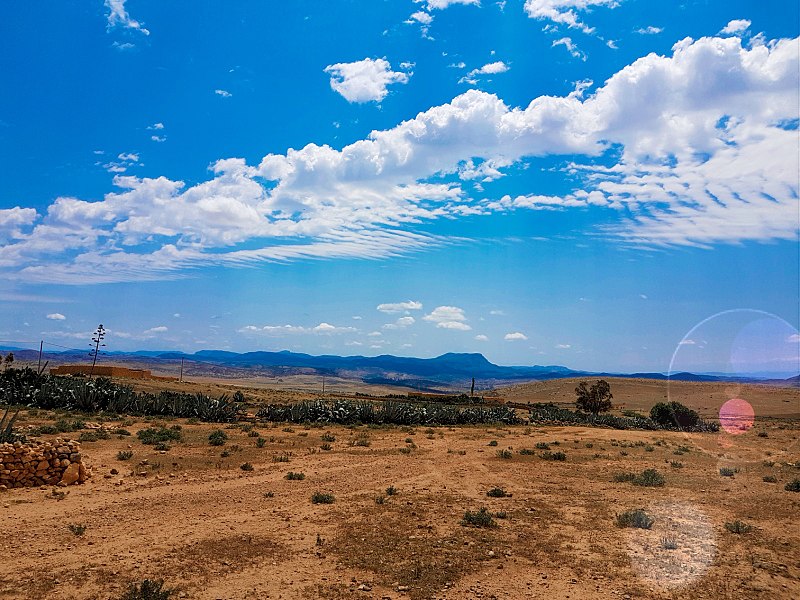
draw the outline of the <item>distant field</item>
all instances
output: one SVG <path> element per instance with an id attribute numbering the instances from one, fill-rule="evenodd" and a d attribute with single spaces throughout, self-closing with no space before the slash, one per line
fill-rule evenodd
<path id="1" fill-rule="evenodd" d="M 716 382 L 706 383 L 605 377 L 611 387 L 615 409 L 627 409 L 647 412 L 655 403 L 675 400 L 696 410 L 704 417 L 716 417 L 721 406 L 732 398 L 744 399 L 753 406 L 756 417 L 800 418 L 800 389 L 763 385 Z M 580 381 L 595 382 L 596 378 L 572 378 L 528 383 L 496 388 L 497 396 L 509 402 L 525 403 L 550 402 L 561 404 L 573 404 L 575 399 L 574 389 Z"/>

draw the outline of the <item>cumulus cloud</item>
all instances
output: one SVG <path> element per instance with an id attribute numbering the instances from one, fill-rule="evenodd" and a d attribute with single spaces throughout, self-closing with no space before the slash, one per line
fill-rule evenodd
<path id="1" fill-rule="evenodd" d="M 447 8 L 452 5 L 480 5 L 480 0 L 427 0 L 427 6 L 429 10 L 442 10 Z M 418 2 L 421 0 L 414 0 Z"/>
<path id="2" fill-rule="evenodd" d="M 594 33 L 594 28 L 588 26 L 579 19 L 578 13 L 602 6 L 610 8 L 616 8 L 622 0 L 526 0 L 524 8 L 530 18 L 541 20 L 547 20 L 553 23 L 564 25 L 570 28 L 576 28 L 586 33 Z"/>
<path id="3" fill-rule="evenodd" d="M 168 331 L 168 327 L 161 325 L 163 326 L 158 326 L 148 329 L 143 333 L 148 334 L 152 334 L 163 333 Z"/>
<path id="4" fill-rule="evenodd" d="M 380 102 L 388 95 L 388 85 L 399 83 L 404 84 L 409 80 L 409 73 L 392 71 L 390 63 L 382 58 L 374 59 L 366 58 L 362 60 L 350 63 L 339 63 L 327 66 L 324 71 L 331 75 L 330 84 L 331 88 L 351 103 Z"/>
<path id="5" fill-rule="evenodd" d="M 142 26 L 142 24 L 132 18 L 127 11 L 125 7 L 126 0 L 105 0 L 105 6 L 109 11 L 107 18 L 109 29 L 118 26 L 138 31 L 145 35 L 149 35 L 150 32 Z"/>
<path id="6" fill-rule="evenodd" d="M 409 300 L 404 302 L 394 303 L 386 303 L 380 304 L 376 307 L 378 311 L 386 313 L 395 313 L 413 310 L 421 310 L 423 306 L 421 302 Z"/>
<path id="7" fill-rule="evenodd" d="M 489 337 L 483 334 L 478 334 L 480 335 L 476 335 L 474 339 L 478 341 L 488 341 Z"/>
<path id="8" fill-rule="evenodd" d="M 224 98 L 228 98 L 232 97 L 232 94 L 226 90 L 222 89 L 216 89 L 215 88 L 214 93 Z"/>
<path id="9" fill-rule="evenodd" d="M 720 32 L 722 34 L 728 34 L 733 35 L 742 33 L 749 29 L 752 21 L 745 19 L 739 19 L 735 20 L 731 20 Z"/>
<path id="10" fill-rule="evenodd" d="M 508 71 L 510 67 L 504 61 L 497 61 L 490 63 L 488 63 L 479 68 L 474 69 L 470 71 L 463 77 L 459 81 L 459 83 L 465 83 L 475 84 L 479 76 L 483 75 L 500 74 Z"/>
<path id="11" fill-rule="evenodd" d="M 65 320 L 66 318 L 63 314 L 59 313 L 52 313 L 46 315 L 46 318 L 50 320 Z"/>
<path id="12" fill-rule="evenodd" d="M 383 328 L 389 330 L 394 330 L 407 328 L 415 323 L 414 317 L 410 316 L 398 318 L 394 323 L 390 323 L 383 325 Z"/>
<path id="13" fill-rule="evenodd" d="M 655 35 L 659 34 L 663 32 L 663 28 L 654 26 L 646 26 L 648 27 L 636 29 L 636 33 L 643 35 Z"/>
<path id="14" fill-rule="evenodd" d="M 467 320 L 462 308 L 451 306 L 438 306 L 431 313 L 423 317 L 424 320 L 435 323 L 437 328 L 450 329 L 466 331 L 471 330 L 471 327 L 464 322 Z"/>
<path id="15" fill-rule="evenodd" d="M 520 332 L 512 332 L 508 333 L 504 336 L 504 340 L 509 341 L 523 341 L 528 340 L 528 337 L 524 334 Z"/>
<path id="16" fill-rule="evenodd" d="M 315 144 L 264 157 L 257 166 L 235 157 L 211 165 L 212 178 L 190 186 L 166 177 L 144 178 L 116 175 L 115 190 L 96 202 L 61 196 L 42 212 L 19 207 L 0 210 L 0 268 L 8 278 L 69 283 L 159 279 L 178 276 L 193 268 L 210 265 L 241 266 L 314 258 L 362 257 L 374 259 L 418 251 L 446 241 L 424 230 L 431 221 L 520 210 L 560 210 L 591 205 L 619 212 L 599 234 L 640 246 L 696 245 L 796 239 L 798 183 L 797 113 L 800 63 L 797 39 L 743 42 L 740 37 L 713 37 L 678 41 L 669 56 L 649 54 L 617 72 L 590 95 L 540 96 L 524 107 L 510 107 L 495 95 L 472 89 L 395 126 L 338 149 Z M 460 183 L 473 177 L 499 177 L 510 166 L 554 155 L 573 155 L 568 174 L 577 180 L 575 191 L 559 197 L 532 192 L 516 197 L 472 199 Z"/>

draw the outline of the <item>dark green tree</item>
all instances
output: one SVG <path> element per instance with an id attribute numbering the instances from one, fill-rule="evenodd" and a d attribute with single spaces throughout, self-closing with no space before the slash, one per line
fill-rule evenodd
<path id="1" fill-rule="evenodd" d="M 611 410 L 612 405 L 611 401 L 613 397 L 608 382 L 604 380 L 599 380 L 589 388 L 587 382 L 581 382 L 575 389 L 576 397 L 576 405 L 578 409 L 595 414 Z"/>

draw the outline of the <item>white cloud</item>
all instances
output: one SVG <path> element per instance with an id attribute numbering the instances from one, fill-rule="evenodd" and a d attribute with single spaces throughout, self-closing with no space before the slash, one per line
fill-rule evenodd
<path id="1" fill-rule="evenodd" d="M 155 142 L 159 142 L 158 143 L 166 141 L 167 137 L 165 136 L 152 135 L 150 139 Z"/>
<path id="2" fill-rule="evenodd" d="M 214 93 L 224 98 L 228 98 L 233 97 L 231 93 L 225 90 L 221 89 L 215 89 Z"/>
<path id="3" fill-rule="evenodd" d="M 478 334 L 480 335 L 476 335 L 474 339 L 478 341 L 488 341 L 489 337 L 483 334 Z"/>
<path id="4" fill-rule="evenodd" d="M 558 344 L 554 347 L 557 349 L 570 349 L 572 345 L 568 344 Z"/>
<path id="5" fill-rule="evenodd" d="M 404 302 L 394 303 L 384 303 L 377 306 L 378 311 L 386 313 L 395 313 L 413 310 L 421 310 L 423 306 L 421 302 L 409 300 Z"/>
<path id="6" fill-rule="evenodd" d="M 665 30 L 663 28 L 654 26 L 646 26 L 648 27 L 636 29 L 636 33 L 643 35 L 656 35 L 661 33 Z"/>
<path id="7" fill-rule="evenodd" d="M 477 83 L 477 78 L 482 75 L 503 73 L 508 71 L 510 67 L 502 61 L 498 61 L 489 63 L 479 68 L 474 69 L 469 72 L 459 80 L 459 83 L 467 83 L 473 85 Z M 462 65 L 464 63 L 458 63 Z"/>
<path id="8" fill-rule="evenodd" d="M 128 162 L 134 162 L 139 161 L 139 153 L 121 153 L 117 156 L 120 160 Z"/>
<path id="9" fill-rule="evenodd" d="M 237 330 L 241 333 L 260 334 L 274 337 L 278 337 L 286 335 L 327 335 L 357 332 L 357 328 L 349 327 L 334 326 L 326 322 L 322 322 L 313 327 L 296 326 L 287 324 L 279 326 L 267 325 L 260 327 L 249 325 Z"/>
<path id="10" fill-rule="evenodd" d="M 552 42 L 551 46 L 554 47 L 561 45 L 563 45 L 566 49 L 572 56 L 581 60 L 586 61 L 587 57 L 577 46 L 570 37 L 563 37 Z"/>
<path id="11" fill-rule="evenodd" d="M 382 336 L 382 333 L 379 331 L 373 331 L 369 333 L 368 332 L 368 337 L 373 337 L 373 338 Z"/>
<path id="12" fill-rule="evenodd" d="M 505 314 L 505 312 L 501 310 L 490 310 L 489 313 L 490 315 L 495 316 L 504 316 Z"/>
<path id="13" fill-rule="evenodd" d="M 105 7 L 109 9 L 108 20 L 108 28 L 119 26 L 138 31 L 148 36 L 150 32 L 142 26 L 142 24 L 130 17 L 125 8 L 125 4 L 127 0 L 105 0 Z"/>
<path id="14" fill-rule="evenodd" d="M 394 323 L 390 323 L 383 325 L 383 329 L 392 330 L 403 329 L 413 325 L 415 321 L 414 317 L 408 316 L 397 319 Z"/>
<path id="15" fill-rule="evenodd" d="M 427 224 L 438 219 L 512 211 L 594 206 L 619 211 L 619 217 L 599 233 L 626 243 L 643 246 L 697 245 L 797 239 L 797 132 L 781 124 L 798 119 L 798 39 L 744 43 L 737 36 L 677 42 L 670 57 L 649 54 L 614 74 L 591 95 L 541 96 L 525 107 L 510 107 L 493 94 L 472 90 L 388 129 L 339 149 L 314 144 L 265 157 L 257 167 L 235 157 L 214 163 L 211 179 L 191 186 L 166 178 L 114 177 L 116 190 L 95 202 L 60 196 L 42 213 L 19 207 L 0 210 L 0 267 L 7 278 L 68 283 L 163 279 L 202 265 L 243 266 L 313 258 L 360 257 L 379 258 L 417 251 L 445 241 L 424 231 Z M 577 181 L 575 191 L 563 196 L 529 195 L 472 201 L 461 182 L 483 168 L 486 177 L 502 175 L 503 168 L 550 155 L 574 155 L 568 174 Z M 460 176 L 458 181 L 442 181 L 446 175 Z"/>
<path id="16" fill-rule="evenodd" d="M 787 343 L 793 343 L 800 342 L 800 334 L 795 333 L 795 334 L 790 335 L 787 339 Z"/>
<path id="17" fill-rule="evenodd" d="M 362 60 L 350 63 L 339 63 L 327 66 L 324 70 L 331 75 L 330 84 L 331 88 L 342 96 L 349 102 L 363 103 L 372 101 L 379 102 L 383 100 L 388 93 L 387 86 L 397 83 L 406 84 L 409 79 L 409 73 L 392 71 L 390 63 L 382 58 L 374 59 L 366 58 Z"/>
<path id="18" fill-rule="evenodd" d="M 696 343 L 694 340 L 690 339 L 685 339 L 680 342 L 679 345 L 695 345 Z"/>
<path id="19" fill-rule="evenodd" d="M 144 332 L 146 334 L 150 334 L 163 333 L 168 331 L 168 327 L 161 325 L 163 326 L 157 326 L 149 329 Z"/>
<path id="20" fill-rule="evenodd" d="M 410 21 L 415 21 L 424 25 L 429 25 L 433 21 L 433 17 L 429 13 L 422 11 L 418 11 L 409 16 Z"/>
<path id="21" fill-rule="evenodd" d="M 147 127 L 148 130 L 163 130 L 164 128 L 164 124 L 160 122 L 157 122 L 152 125 Z"/>
<path id="22" fill-rule="evenodd" d="M 63 314 L 59 313 L 52 313 L 46 315 L 46 318 L 50 320 L 65 320 L 66 318 Z"/>
<path id="23" fill-rule="evenodd" d="M 577 12 L 586 11 L 594 7 L 604 6 L 610 8 L 616 8 L 622 0 L 526 0 L 524 8 L 529 17 L 541 20 L 546 20 L 572 28 L 576 28 L 586 33 L 593 33 L 594 29 L 581 22 Z"/>
<path id="24" fill-rule="evenodd" d="M 427 4 L 428 10 L 442 10 L 448 8 L 449 6 L 458 4 L 465 5 L 473 5 L 480 6 L 480 0 L 427 0 Z M 414 1 L 418 2 L 421 0 L 416 0 Z"/>
<path id="25" fill-rule="evenodd" d="M 512 332 L 508 333 L 504 336 L 504 340 L 509 341 L 523 341 L 528 340 L 528 337 L 524 334 L 520 332 Z"/>
<path id="26" fill-rule="evenodd" d="M 462 308 L 451 306 L 438 306 L 431 313 L 423 317 L 424 320 L 435 323 L 437 328 L 450 329 L 466 331 L 471 330 L 471 327 L 464 322 L 467 320 Z"/>
<path id="27" fill-rule="evenodd" d="M 732 20 L 719 32 L 722 34 L 729 34 L 733 35 L 742 33 L 748 30 L 751 24 L 751 21 L 746 19 L 738 19 L 736 20 Z"/>

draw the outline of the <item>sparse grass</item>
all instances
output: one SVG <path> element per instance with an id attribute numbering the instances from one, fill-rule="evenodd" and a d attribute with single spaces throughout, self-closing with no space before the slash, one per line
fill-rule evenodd
<path id="1" fill-rule="evenodd" d="M 683 468 L 683 463 L 679 461 L 674 461 L 674 460 L 669 463 L 672 468 Z"/>
<path id="2" fill-rule="evenodd" d="M 724 477 L 732 477 L 736 474 L 737 470 L 737 469 L 727 467 L 723 467 L 719 469 L 719 474 Z"/>
<path id="3" fill-rule="evenodd" d="M 666 534 L 660 537 L 660 545 L 662 549 L 667 550 L 674 550 L 678 548 L 677 539 L 673 534 Z"/>
<path id="4" fill-rule="evenodd" d="M 149 445 L 154 445 L 160 442 L 177 441 L 182 440 L 181 425 L 175 425 L 169 428 L 163 426 L 155 427 L 150 427 L 140 430 L 137 434 L 138 439 L 144 444 Z"/>
<path id="5" fill-rule="evenodd" d="M 767 475 L 762 478 L 763 481 L 767 483 L 777 483 L 777 481 L 778 481 L 776 477 L 772 475 Z"/>
<path id="6" fill-rule="evenodd" d="M 273 455 L 272 460 L 272 462 L 281 463 L 289 462 L 290 460 L 290 456 L 286 453 L 278 455 Z"/>
<path id="7" fill-rule="evenodd" d="M 392 485 L 388 486 L 385 491 L 387 496 L 393 496 L 397 494 L 398 492 L 397 488 L 396 488 Z"/>
<path id="8" fill-rule="evenodd" d="M 633 528 L 650 529 L 654 523 L 654 519 L 649 516 L 643 509 L 633 509 L 616 515 L 616 523 L 618 527 L 625 528 Z"/>
<path id="9" fill-rule="evenodd" d="M 225 450 L 220 453 L 220 457 L 225 458 L 229 457 L 231 455 L 230 451 L 226 450 Z"/>
<path id="10" fill-rule="evenodd" d="M 229 439 L 227 434 L 223 430 L 217 429 L 210 433 L 208 437 L 208 441 L 209 445 L 214 446 L 222 446 Z"/>
<path id="11" fill-rule="evenodd" d="M 321 437 L 321 440 L 324 442 L 331 443 L 336 441 L 336 439 L 335 435 L 329 432 L 324 432 Z"/>
<path id="12" fill-rule="evenodd" d="M 133 451 L 129 450 L 122 450 L 117 453 L 117 460 L 124 461 L 128 460 L 133 457 Z"/>
<path id="13" fill-rule="evenodd" d="M 506 511 L 498 511 L 494 513 L 494 517 L 498 519 L 506 519 L 508 515 Z"/>
<path id="14" fill-rule="evenodd" d="M 413 448 L 416 448 L 415 444 L 413 447 L 408 447 L 400 448 L 399 451 L 402 454 L 408 455 L 411 454 Z"/>
<path id="15" fill-rule="evenodd" d="M 377 496 L 375 499 L 376 504 L 381 505 L 383 505 L 385 502 L 385 497 L 383 496 Z"/>
<path id="16" fill-rule="evenodd" d="M 538 442 L 535 444 L 535 448 L 539 450 L 548 450 L 550 449 L 550 445 L 548 443 L 544 442 Z"/>
<path id="17" fill-rule="evenodd" d="M 324 451 L 328 451 L 332 450 L 332 445 L 329 443 L 325 442 L 320 445 L 320 449 Z"/>
<path id="18" fill-rule="evenodd" d="M 648 452 L 653 452 L 654 450 L 654 446 L 650 445 L 646 445 L 648 446 L 645 446 L 645 451 Z"/>
<path id="19" fill-rule="evenodd" d="M 624 472 L 613 475 L 613 481 L 619 483 L 632 482 L 636 479 L 637 475 L 632 472 Z"/>
<path id="20" fill-rule="evenodd" d="M 262 448 L 265 446 L 266 442 L 265 438 L 261 437 L 257 437 L 259 438 L 256 441 L 256 447 L 258 448 Z"/>
<path id="21" fill-rule="evenodd" d="M 763 438 L 768 438 L 768 433 L 765 431 L 759 431 L 757 434 L 758 437 Z"/>
<path id="22" fill-rule="evenodd" d="M 466 511 L 462 520 L 461 521 L 461 526 L 480 527 L 492 527 L 496 525 L 492 517 L 492 515 L 485 507 L 481 507 L 477 512 Z"/>
<path id="23" fill-rule="evenodd" d="M 351 441 L 351 446 L 358 447 L 366 447 L 370 446 L 370 439 L 366 433 L 362 433 Z"/>
<path id="24" fill-rule="evenodd" d="M 71 533 L 79 537 L 83 535 L 88 527 L 84 524 L 69 523 L 67 527 Z"/>
<path id="25" fill-rule="evenodd" d="M 268 491 L 263 494 L 264 499 L 265 498 L 274 498 L 275 494 L 271 491 Z"/>
<path id="26" fill-rule="evenodd" d="M 521 455 L 535 455 L 535 454 L 534 450 L 525 448 L 522 448 L 517 452 Z"/>
<path id="27" fill-rule="evenodd" d="M 290 471 L 285 475 L 285 479 L 292 481 L 300 481 L 305 479 L 305 474 L 302 472 L 296 472 Z"/>
<path id="28" fill-rule="evenodd" d="M 736 520 L 732 522 L 726 522 L 724 525 L 725 529 L 731 533 L 736 534 L 744 534 L 749 532 L 752 530 L 752 526 L 746 523 L 739 520 Z"/>
<path id="29" fill-rule="evenodd" d="M 513 453 L 509 450 L 503 449 L 497 451 L 497 456 L 502 459 L 510 459 L 513 457 Z"/>
<path id="30" fill-rule="evenodd" d="M 784 488 L 787 491 L 796 492 L 800 492 L 800 479 L 794 479 L 794 480 L 786 484 Z"/>
<path id="31" fill-rule="evenodd" d="M 248 437 L 255 437 L 260 438 L 260 434 L 258 431 L 252 430 L 248 432 Z"/>
<path id="32" fill-rule="evenodd" d="M 176 592 L 173 589 L 165 588 L 163 580 L 152 580 L 146 579 L 138 584 L 132 584 L 125 593 L 119 600 L 167 600 Z"/>
<path id="33" fill-rule="evenodd" d="M 566 461 L 567 455 L 563 452 L 559 451 L 555 452 L 546 451 L 541 454 L 541 458 L 545 460 L 556 461 Z"/>
<path id="34" fill-rule="evenodd" d="M 110 435 L 106 430 L 102 429 L 97 429 L 95 430 L 85 431 L 81 433 L 78 439 L 79 442 L 95 442 L 101 440 L 105 440 L 110 439 Z"/>
<path id="35" fill-rule="evenodd" d="M 489 497 L 498 498 L 511 497 L 512 495 L 502 488 L 499 487 L 495 487 L 487 491 L 486 495 Z"/>
<path id="36" fill-rule="evenodd" d="M 240 469 L 243 471 L 250 472 L 254 470 L 253 466 L 250 462 L 246 462 L 240 465 Z"/>
<path id="37" fill-rule="evenodd" d="M 313 504 L 332 504 L 335 502 L 335 498 L 333 494 L 320 492 L 314 492 L 312 495 L 311 500 Z"/>

